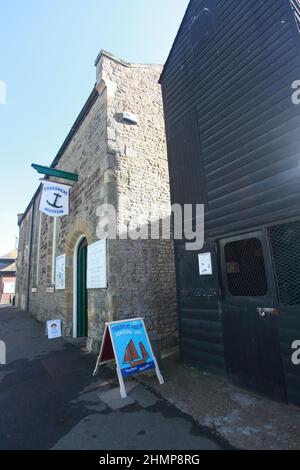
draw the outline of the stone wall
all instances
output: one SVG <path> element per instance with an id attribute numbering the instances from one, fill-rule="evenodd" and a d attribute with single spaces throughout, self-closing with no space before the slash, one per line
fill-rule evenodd
<path id="1" fill-rule="evenodd" d="M 57 219 L 56 256 L 66 253 L 66 290 L 49 292 L 53 279 L 53 219 L 38 212 L 39 197 L 35 199 L 34 209 L 32 254 L 30 274 L 29 311 L 43 322 L 52 317 L 62 318 L 64 335 L 73 335 L 73 266 L 74 252 L 80 237 L 85 236 L 89 245 L 98 240 L 96 230 L 99 219 L 97 209 L 100 204 L 111 203 L 117 210 L 117 225 L 119 234 L 126 232 L 128 223 L 135 224 L 139 215 L 146 214 L 145 221 L 147 226 L 150 211 L 155 219 L 168 217 L 170 212 L 167 158 L 160 87 L 157 82 L 162 67 L 128 64 L 102 51 L 97 60 L 97 88 L 99 95 L 61 155 L 56 168 L 80 174 L 79 181 L 70 189 L 70 215 Z M 130 317 L 143 316 L 150 330 L 156 330 L 165 340 L 165 344 L 175 343 L 177 335 L 177 324 L 173 246 L 171 240 L 108 240 L 107 249 L 108 289 L 88 290 L 88 348 L 98 350 L 105 322 Z M 27 213 L 20 226 L 17 297 L 18 306 L 25 308 L 26 303 L 22 300 L 26 292 L 28 265 L 28 250 L 31 209 Z M 139 121 L 137 125 L 128 124 L 122 118 L 123 111 L 129 111 L 137 115 Z"/>
<path id="2" fill-rule="evenodd" d="M 16 262 L 17 271 L 16 276 L 16 305 L 20 308 L 24 310 L 26 309 L 28 300 L 28 288 L 29 266 L 29 251 L 31 234 L 32 216 L 33 211 L 31 207 L 23 218 L 21 225 L 20 224 L 19 229 L 18 256 Z"/>
<path id="3" fill-rule="evenodd" d="M 54 219 L 38 212 L 38 199 L 35 206 L 34 231 L 31 279 L 31 287 L 35 288 L 37 292 L 30 292 L 30 299 L 29 306 L 30 310 L 39 320 L 44 321 L 50 318 L 61 318 L 64 334 L 68 336 L 73 335 L 73 257 L 77 241 L 84 235 L 87 239 L 89 245 L 97 240 L 96 232 L 97 222 L 96 209 L 100 202 L 100 187 L 102 183 L 106 157 L 106 114 L 105 91 L 97 99 L 69 144 L 56 166 L 57 169 L 78 173 L 79 179 L 70 190 L 70 214 L 61 218 L 57 218 L 56 235 L 56 256 L 66 253 L 66 289 L 48 292 L 53 285 L 52 272 L 53 268 L 52 257 L 53 233 Z M 96 315 L 95 305 L 105 303 L 107 293 L 106 290 L 88 290 L 88 312 L 89 338 L 99 336 L 96 325 L 101 324 Z M 40 245 L 39 255 L 38 257 L 39 221 L 41 216 Z M 36 275 L 37 264 L 39 264 L 38 279 Z"/>
<path id="4" fill-rule="evenodd" d="M 156 222 L 161 218 L 168 218 L 170 214 L 169 185 L 167 156 L 161 90 L 158 81 L 161 71 L 161 66 L 130 65 L 113 60 L 109 60 L 104 56 L 98 66 L 97 75 L 98 81 L 103 78 L 110 87 L 107 122 L 109 155 L 115 175 L 115 192 L 117 196 L 117 220 L 118 232 L 121 237 L 127 232 L 131 232 L 140 226 L 147 229 L 150 221 Z M 109 282 L 114 318 L 125 318 L 137 316 L 144 317 L 149 330 L 155 330 L 164 340 L 164 345 L 171 344 L 176 336 L 177 324 L 173 244 L 171 240 L 119 240 L 110 242 L 110 273 Z M 122 118 L 123 111 L 133 113 L 139 121 L 137 125 L 126 123 Z"/>

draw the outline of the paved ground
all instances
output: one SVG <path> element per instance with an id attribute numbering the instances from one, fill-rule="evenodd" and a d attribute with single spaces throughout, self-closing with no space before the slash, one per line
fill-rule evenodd
<path id="1" fill-rule="evenodd" d="M 115 375 L 111 369 L 104 367 L 98 377 L 92 379 L 92 373 L 96 357 L 61 339 L 49 341 L 45 336 L 44 327 L 22 312 L 10 307 L 1 307 L 0 312 L 0 340 L 6 341 L 7 351 L 7 365 L 0 365 L 0 449 L 120 449 L 124 450 L 139 449 L 180 449 L 195 450 L 228 448 L 226 444 L 167 401 L 155 392 L 133 380 L 126 381 L 129 398 L 120 400 Z"/>
<path id="2" fill-rule="evenodd" d="M 175 356 L 164 361 L 163 374 L 166 382 L 163 387 L 158 386 L 156 381 L 149 375 L 139 375 L 139 381 L 158 391 L 171 403 L 184 412 L 194 417 L 201 426 L 207 426 L 237 449 L 300 449 L 300 408 L 291 406 L 276 402 L 238 388 L 223 380 L 205 374 L 199 370 L 180 363 Z"/>

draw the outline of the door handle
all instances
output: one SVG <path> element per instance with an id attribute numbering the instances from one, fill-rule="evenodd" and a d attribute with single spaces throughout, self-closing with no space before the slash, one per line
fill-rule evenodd
<path id="1" fill-rule="evenodd" d="M 276 308 L 268 307 L 259 307 L 257 308 L 257 312 L 261 317 L 265 317 L 267 315 L 277 315 L 278 313 Z"/>
<path id="2" fill-rule="evenodd" d="M 262 307 L 258 307 L 257 309 L 257 313 L 258 313 L 260 317 L 265 317 L 266 315 L 266 313 Z"/>

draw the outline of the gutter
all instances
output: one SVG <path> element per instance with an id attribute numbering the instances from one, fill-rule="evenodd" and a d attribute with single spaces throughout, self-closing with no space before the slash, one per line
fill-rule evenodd
<path id="1" fill-rule="evenodd" d="M 28 273 L 27 290 L 26 303 L 26 307 L 25 311 L 28 312 L 29 310 L 30 290 L 30 279 L 31 267 L 32 251 L 33 231 L 34 222 L 35 202 L 35 198 L 33 201 L 32 207 L 32 211 L 30 228 L 29 245 L 28 264 Z"/>

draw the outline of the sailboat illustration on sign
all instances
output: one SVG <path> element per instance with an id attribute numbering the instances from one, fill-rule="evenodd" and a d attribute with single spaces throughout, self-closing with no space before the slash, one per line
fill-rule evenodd
<path id="1" fill-rule="evenodd" d="M 145 364 L 149 356 L 143 343 L 144 342 L 139 342 L 139 346 L 141 353 L 141 357 L 138 353 L 134 343 L 131 339 L 126 348 L 124 357 L 123 362 L 123 364 L 130 363 L 130 366 L 133 367 L 138 365 Z"/>

